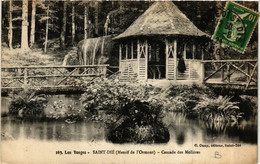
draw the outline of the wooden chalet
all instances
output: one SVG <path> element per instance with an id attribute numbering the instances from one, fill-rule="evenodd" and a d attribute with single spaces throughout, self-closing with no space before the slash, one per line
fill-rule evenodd
<path id="1" fill-rule="evenodd" d="M 119 43 L 119 70 L 121 73 L 121 79 L 126 81 L 135 79 L 140 80 L 155 79 L 182 80 L 202 82 L 204 72 L 203 67 L 201 62 L 204 57 L 201 46 L 206 38 L 208 42 L 207 36 L 208 35 L 201 31 L 171 2 L 167 2 L 156 2 L 149 8 L 128 28 L 121 34 L 114 38 Z"/>

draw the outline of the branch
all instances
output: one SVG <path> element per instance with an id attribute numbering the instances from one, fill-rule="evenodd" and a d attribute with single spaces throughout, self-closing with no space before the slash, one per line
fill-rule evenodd
<path id="1" fill-rule="evenodd" d="M 16 17 L 18 18 L 13 18 L 12 21 L 21 21 L 19 20 L 23 21 L 23 18 L 21 17 Z"/>
<path id="2" fill-rule="evenodd" d="M 38 6 L 42 9 L 45 9 L 45 11 L 48 7 L 42 2 L 44 1 L 37 1 L 36 4 Z"/>
<path id="3" fill-rule="evenodd" d="M 12 11 L 17 11 L 22 10 L 22 7 L 17 6 L 13 6 L 12 9 Z"/>

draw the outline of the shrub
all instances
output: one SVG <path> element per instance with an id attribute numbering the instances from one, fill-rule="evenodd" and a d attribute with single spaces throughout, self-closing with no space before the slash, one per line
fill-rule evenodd
<path id="1" fill-rule="evenodd" d="M 143 101 L 150 101 L 148 102 L 156 101 L 156 98 L 151 99 L 150 97 L 157 94 L 154 92 L 155 88 L 148 86 L 135 85 L 131 84 L 125 85 L 127 84 L 121 84 L 112 80 L 108 80 L 100 79 L 99 80 L 91 83 L 86 84 L 85 89 L 85 93 L 83 94 L 82 95 L 80 99 L 82 103 L 85 110 L 93 114 L 97 114 L 98 109 L 99 110 L 116 110 L 122 108 L 128 104 L 128 103 L 136 100 Z"/>
<path id="2" fill-rule="evenodd" d="M 108 140 L 109 140 L 115 143 L 124 143 L 128 142 L 141 143 L 165 143 L 169 141 L 169 133 L 167 128 L 163 125 L 162 120 L 162 108 L 153 104 L 146 102 L 141 102 L 137 100 L 130 103 L 123 108 L 119 108 L 116 110 L 106 112 L 113 118 L 117 118 L 117 119 L 107 124 L 110 129 L 108 136 Z"/>
<path id="3" fill-rule="evenodd" d="M 146 86 L 136 85 L 129 84 L 129 85 L 117 83 L 118 82 L 107 80 L 100 80 L 93 83 L 87 84 L 84 95 L 82 93 L 81 101 L 85 110 L 93 115 L 98 115 L 98 111 L 104 110 L 106 114 L 105 118 L 103 118 L 109 130 L 107 136 L 109 140 L 115 143 L 120 143 L 133 142 L 135 143 L 168 142 L 169 138 L 169 133 L 167 128 L 163 125 L 162 120 L 162 103 L 159 103 L 159 99 L 155 97 L 159 93 L 157 89 L 147 85 Z"/>
<path id="4" fill-rule="evenodd" d="M 233 122 L 238 123 L 239 119 L 242 117 L 242 113 L 240 111 L 238 106 L 238 102 L 234 102 L 230 101 L 231 98 L 219 96 L 218 98 L 214 99 L 213 99 L 205 96 L 201 98 L 201 100 L 196 106 L 196 107 L 192 110 L 198 114 L 199 118 L 205 121 L 217 123 L 221 122 L 224 123 L 229 122 Z"/>
<path id="5" fill-rule="evenodd" d="M 48 106 L 49 111 L 45 111 L 46 113 L 46 117 L 49 118 L 60 119 L 64 120 L 65 118 L 65 122 L 69 123 L 73 123 L 77 121 L 82 121 L 85 117 L 85 113 L 82 109 L 78 107 L 74 104 L 66 105 L 66 103 L 62 100 L 58 100 L 60 101 L 54 101 L 53 104 L 49 105 Z"/>
<path id="6" fill-rule="evenodd" d="M 44 115 L 44 108 L 47 102 L 47 96 L 44 94 L 36 94 L 36 92 L 34 91 L 30 91 L 30 90 L 28 91 L 22 91 L 17 94 L 14 94 L 11 102 L 9 108 L 9 114 L 22 117 L 29 117 L 31 118 Z"/>
<path id="7" fill-rule="evenodd" d="M 201 99 L 201 97 L 206 97 L 215 98 L 215 96 L 214 92 L 210 89 L 206 87 L 195 85 L 190 86 L 186 85 L 177 85 L 175 86 L 171 86 L 168 93 L 166 97 L 165 109 L 169 111 L 177 111 L 188 112 L 186 113 L 192 112 L 192 110 L 197 104 Z"/>
<path id="8" fill-rule="evenodd" d="M 243 118 L 247 120 L 252 119 L 253 117 L 253 119 L 257 117 L 257 97 L 253 96 L 248 96 L 244 95 L 238 96 L 240 95 L 237 95 L 235 96 L 230 100 L 240 102 L 238 105 L 240 109 L 240 111 L 244 113 Z"/>

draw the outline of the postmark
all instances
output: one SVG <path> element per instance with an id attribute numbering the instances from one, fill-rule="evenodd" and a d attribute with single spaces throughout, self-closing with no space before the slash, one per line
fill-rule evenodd
<path id="1" fill-rule="evenodd" d="M 245 53 L 244 52 L 253 32 L 254 28 L 256 25 L 259 17 L 259 13 L 256 12 L 247 8 L 236 3 L 228 1 L 226 5 L 225 9 L 222 14 L 222 17 L 219 21 L 214 33 L 212 37 L 212 39 L 219 42 L 231 47 L 236 50 L 240 52 Z"/>

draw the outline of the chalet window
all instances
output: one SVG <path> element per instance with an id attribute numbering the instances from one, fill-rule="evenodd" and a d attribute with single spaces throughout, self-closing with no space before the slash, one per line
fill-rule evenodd
<path id="1" fill-rule="evenodd" d="M 184 43 L 182 42 L 178 42 L 177 45 L 177 58 L 179 58 L 183 57 L 184 59 Z"/>
<path id="2" fill-rule="evenodd" d="M 202 49 L 201 45 L 197 44 L 195 48 L 195 53 L 194 51 L 195 55 L 194 53 L 195 57 L 195 59 L 201 59 L 202 55 L 202 51 L 201 47 Z"/>
<path id="3" fill-rule="evenodd" d="M 137 42 L 135 40 L 133 43 L 132 41 L 133 47 L 133 59 L 137 59 Z"/>
<path id="4" fill-rule="evenodd" d="M 139 41 L 139 47 L 140 45 L 139 49 L 140 48 L 139 52 L 140 54 L 140 58 L 145 58 L 146 54 L 145 55 L 146 51 L 146 45 L 144 41 Z"/>
<path id="5" fill-rule="evenodd" d="M 131 46 L 131 44 L 126 44 L 127 58 L 128 59 L 132 59 Z"/>
<path id="6" fill-rule="evenodd" d="M 193 59 L 193 46 L 192 42 L 187 42 L 186 47 L 186 59 Z"/>
<path id="7" fill-rule="evenodd" d="M 168 45 L 168 55 L 167 53 L 168 57 L 169 58 L 174 58 L 174 42 L 171 40 L 169 40 Z"/>
<path id="8" fill-rule="evenodd" d="M 148 61 L 151 62 L 156 63 L 157 61 L 157 64 L 160 60 L 159 51 L 159 44 L 157 43 L 149 43 L 148 46 Z"/>
<path id="9" fill-rule="evenodd" d="M 126 47 L 123 43 L 121 46 L 122 58 L 122 60 L 125 60 L 126 58 Z"/>
<path id="10" fill-rule="evenodd" d="M 159 44 L 156 44 L 156 56 L 155 54 L 156 58 L 155 61 L 158 62 L 160 61 L 160 49 Z"/>

